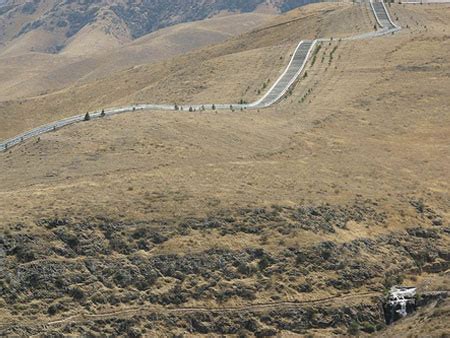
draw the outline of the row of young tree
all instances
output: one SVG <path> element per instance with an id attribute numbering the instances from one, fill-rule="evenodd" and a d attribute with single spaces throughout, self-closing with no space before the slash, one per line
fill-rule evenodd
<path id="1" fill-rule="evenodd" d="M 84 121 L 90 121 L 91 119 L 90 113 L 88 112 L 85 114 Z M 105 111 L 103 108 L 100 114 L 100 117 L 105 117 L 106 115 Z"/>
<path id="2" fill-rule="evenodd" d="M 177 104 L 174 105 L 174 110 L 177 111 L 184 111 L 184 107 Z M 189 112 L 193 112 L 198 110 L 197 109 L 190 106 L 188 109 Z M 201 105 L 199 109 L 201 111 L 206 111 L 206 109 L 207 109 L 205 105 Z M 212 110 L 216 110 L 216 108 L 215 104 L 212 104 L 211 107 Z"/>
<path id="3" fill-rule="evenodd" d="M 92 119 L 91 115 L 88 111 L 84 116 L 83 121 L 89 121 Z M 174 110 L 177 111 L 182 111 L 185 109 L 181 106 L 178 106 L 176 103 L 174 106 Z M 104 109 L 102 109 L 100 115 L 101 118 L 105 117 L 106 113 Z M 206 111 L 206 107 L 207 106 L 204 105 L 200 106 L 199 111 Z M 197 109 L 190 106 L 188 110 L 189 112 L 193 112 L 197 111 Z M 215 111 L 217 109 L 215 104 L 211 104 L 211 110 Z M 234 105 L 230 105 L 229 107 L 231 111 L 235 111 Z M 9 148 L 9 144 L 5 144 L 5 149 L 3 150 L 7 150 Z M 52 131 L 56 131 L 57 127 L 55 126 L 54 126 Z M 136 107 L 133 107 L 132 111 L 136 111 Z M 240 109 L 242 112 L 244 109 L 242 106 Z M 240 103 L 241 105 L 245 102 L 241 101 Z M 21 138 L 21 143 L 23 140 L 23 138 Z"/>
<path id="4" fill-rule="evenodd" d="M 184 111 L 184 107 L 177 104 L 174 105 L 174 110 L 177 111 Z M 84 117 L 84 121 L 90 121 L 92 117 L 91 118 L 91 113 L 87 112 Z M 198 108 L 199 111 L 206 111 L 207 109 L 205 105 L 203 105 Z M 188 109 L 189 112 L 194 112 L 198 109 L 191 106 L 190 106 Z M 99 116 L 102 117 L 102 118 L 106 116 L 105 110 L 103 108 Z M 217 110 L 215 103 L 211 105 L 211 110 L 215 111 L 216 110 Z M 233 105 L 229 105 L 230 110 L 235 111 L 235 109 Z M 241 100 L 242 101 L 238 103 L 242 105 L 246 103 L 245 101 Z M 137 107 L 133 107 L 133 111 L 135 111 Z M 241 107 L 241 111 L 245 109 Z"/>
<path id="5" fill-rule="evenodd" d="M 205 105 L 201 105 L 199 108 L 195 108 L 191 106 L 188 109 L 189 112 L 194 112 L 198 110 L 201 111 L 206 111 L 207 109 Z M 174 110 L 177 111 L 184 111 L 184 107 L 176 105 L 175 103 L 174 108 Z M 233 105 L 229 105 L 229 109 L 232 111 L 235 111 L 235 107 Z M 215 111 L 217 109 L 214 103 L 211 106 L 211 110 Z M 247 103 L 246 102 L 241 100 L 241 102 L 239 102 L 239 105 L 243 105 Z M 243 107 L 239 107 L 241 111 L 245 109 L 247 109 Z"/>

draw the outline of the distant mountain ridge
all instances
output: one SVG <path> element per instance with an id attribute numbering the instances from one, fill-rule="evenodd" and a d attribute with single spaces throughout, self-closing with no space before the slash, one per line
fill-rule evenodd
<path id="1" fill-rule="evenodd" d="M 256 11 L 259 6 L 266 5 L 283 12 L 307 3 L 316 2 L 316 0 L 145 0 L 141 1 L 133 0 L 120 0 L 116 1 L 106 0 L 65 0 L 61 1 L 45 0 L 20 1 L 16 0 L 0 0 L 0 47 L 10 41 L 21 37 L 26 34 L 37 30 L 49 33 L 53 36 L 52 48 L 46 52 L 57 52 L 64 47 L 65 41 L 80 32 L 84 27 L 97 24 L 107 33 L 113 35 L 119 39 L 127 39 L 132 40 L 165 27 L 180 23 L 201 20 L 215 15 L 222 12 L 238 12 L 243 13 Z"/>

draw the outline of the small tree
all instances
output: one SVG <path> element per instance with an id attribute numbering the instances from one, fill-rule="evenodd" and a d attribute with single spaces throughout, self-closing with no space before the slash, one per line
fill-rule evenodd
<path id="1" fill-rule="evenodd" d="M 85 121 L 89 121 L 91 118 L 89 113 L 88 111 L 85 115 L 84 120 Z"/>
<path id="2" fill-rule="evenodd" d="M 215 104 L 212 104 L 212 110 L 216 110 L 216 108 Z"/>
<path id="3" fill-rule="evenodd" d="M 189 112 L 193 112 L 193 108 L 191 107 L 189 107 Z"/>
<path id="4" fill-rule="evenodd" d="M 174 110 L 177 111 L 179 110 L 179 107 L 176 103 L 174 106 Z"/>
<path id="5" fill-rule="evenodd" d="M 104 109 L 102 109 L 101 114 L 100 116 L 102 117 L 106 117 L 104 116 L 106 115 Z"/>

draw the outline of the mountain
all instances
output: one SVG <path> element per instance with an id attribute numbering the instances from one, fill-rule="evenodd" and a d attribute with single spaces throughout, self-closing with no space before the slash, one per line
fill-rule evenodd
<path id="1" fill-rule="evenodd" d="M 112 1 L 108 0 L 92 0 L 88 1 L 74 0 L 55 1 L 47 0 L 20 1 L 14 0 L 7 0 L 0 4 L 0 50 L 6 48 L 14 42 L 20 41 L 21 51 L 25 45 L 29 50 L 50 53 L 57 53 L 64 49 L 70 41 L 80 39 L 79 34 L 83 38 L 88 35 L 101 42 L 98 48 L 110 48 L 135 39 L 165 27 L 180 23 L 200 20 L 220 14 L 227 13 L 246 13 L 269 8 L 275 11 L 286 11 L 311 1 L 299 0 L 147 0 L 143 1 L 129 0 Z"/>
<path id="2" fill-rule="evenodd" d="M 39 95 L 68 86 L 77 82 L 83 83 L 108 76 L 116 71 L 124 70 L 138 65 L 152 63 L 172 57 L 208 45 L 222 42 L 231 37 L 247 32 L 276 18 L 274 15 L 259 13 L 245 13 L 216 17 L 199 21 L 179 24 L 162 29 L 132 41 L 119 44 L 91 27 L 86 27 L 57 54 L 45 53 L 28 50 L 33 42 L 43 44 L 44 39 L 40 39 L 37 35 L 13 43 L 0 54 L 0 102 L 25 97 Z"/>
<path id="3" fill-rule="evenodd" d="M 60 89 L 76 82 L 102 78 L 112 72 L 122 70 L 141 64 L 150 63 L 214 43 L 219 43 L 232 36 L 247 32 L 267 22 L 278 12 L 286 9 L 293 0 L 253 0 L 249 1 L 223 0 L 170 0 L 166 1 L 154 0 L 139 1 L 123 0 L 116 1 L 104 0 L 89 1 L 21 0 L 2 0 L 0 6 L 0 101 L 8 100 L 47 93 L 51 90 Z M 304 2 L 294 1 L 300 5 Z"/>

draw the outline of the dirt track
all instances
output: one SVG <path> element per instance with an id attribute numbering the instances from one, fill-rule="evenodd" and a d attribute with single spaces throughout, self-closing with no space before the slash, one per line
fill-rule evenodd
<path id="1" fill-rule="evenodd" d="M 262 303 L 244 306 L 229 306 L 217 308 L 197 307 L 181 307 L 175 308 L 155 307 L 143 306 L 130 308 L 118 311 L 108 312 L 97 314 L 82 314 L 43 323 L 42 321 L 19 322 L 21 325 L 25 324 L 28 326 L 56 326 L 72 322 L 80 323 L 88 321 L 103 320 L 111 318 L 130 318 L 137 314 L 142 315 L 153 313 L 178 314 L 183 313 L 194 313 L 203 312 L 216 313 L 245 312 L 249 311 L 256 312 L 262 312 L 270 310 L 297 308 L 307 305 L 313 305 L 326 304 L 331 302 L 365 299 L 373 297 L 381 297 L 380 293 L 370 292 L 340 296 L 333 296 L 316 300 L 310 300 L 295 302 L 280 301 L 276 302 Z M 6 330 L 17 325 L 19 323 L 0 323 L 0 330 Z"/>

